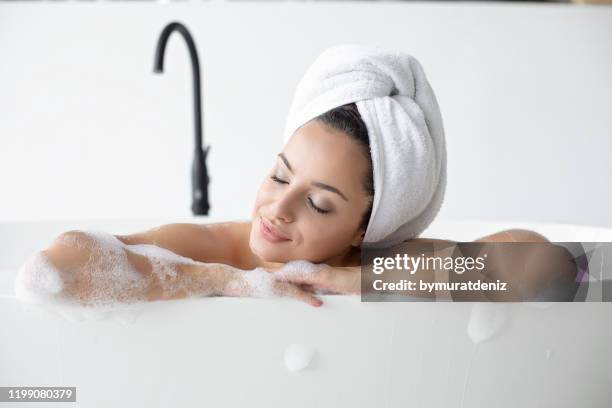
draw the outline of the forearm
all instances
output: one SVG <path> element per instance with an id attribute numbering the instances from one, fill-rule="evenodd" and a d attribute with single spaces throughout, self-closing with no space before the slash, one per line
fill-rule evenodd
<path id="1" fill-rule="evenodd" d="M 486 237 L 471 243 L 436 240 L 406 242 L 399 252 L 404 253 L 413 261 L 420 262 L 418 266 L 410 264 L 385 268 L 383 274 L 368 273 L 364 287 L 372 293 L 394 294 L 459 301 L 482 301 L 497 300 L 514 301 L 528 298 L 542 286 L 535 283 L 542 275 L 532 260 L 539 247 L 518 244 L 514 246 L 508 245 L 503 247 L 498 243 L 507 241 L 514 237 L 503 233 L 504 237 L 498 235 Z M 391 251 L 384 256 L 393 259 L 396 255 L 396 251 Z M 477 259 L 484 264 L 484 268 L 475 266 Z M 507 285 L 497 285 L 500 281 Z"/>
<path id="2" fill-rule="evenodd" d="M 144 299 L 148 301 L 176 299 L 191 297 L 214 296 L 222 294 L 224 288 L 233 268 L 227 265 L 215 263 L 205 263 L 186 260 L 182 260 L 177 256 L 152 256 L 145 253 L 134 251 L 134 246 L 125 246 L 125 250 L 128 263 L 136 272 L 139 276 L 146 280 L 146 285 L 141 286 L 144 290 L 141 294 Z"/>
<path id="3" fill-rule="evenodd" d="M 152 245 L 126 245 L 107 234 L 98 236 L 81 231 L 73 231 L 62 235 L 46 250 L 39 254 L 50 262 L 49 266 L 54 269 L 45 272 L 59 276 L 63 287 L 60 293 L 55 294 L 59 298 L 84 304 L 104 304 L 116 302 L 128 302 L 149 301 L 199 296 L 212 296 L 220 294 L 228 277 L 230 267 L 222 264 L 197 262 Z M 24 275 L 39 273 L 32 268 L 40 267 L 40 263 L 25 264 L 20 273 Z M 35 279 L 24 280 L 36 284 Z"/>
<path id="4" fill-rule="evenodd" d="M 386 271 L 387 277 L 385 281 L 407 279 L 417 283 L 421 281 L 426 284 L 445 282 L 464 282 L 480 280 L 484 282 L 491 282 L 498 278 L 507 283 L 511 290 L 507 292 L 493 291 L 489 290 L 464 292 L 460 291 L 440 291 L 440 296 L 457 300 L 485 301 L 489 300 L 518 299 L 522 296 L 532 296 L 533 292 L 526 289 L 536 290 L 541 287 L 542 278 L 547 279 L 551 274 L 541 266 L 548 260 L 553 261 L 559 258 L 559 254 L 547 250 L 549 241 L 542 235 L 534 231 L 519 229 L 508 229 L 481 238 L 467 245 L 448 240 L 415 239 L 410 241 L 408 256 L 417 257 L 421 255 L 447 258 L 470 257 L 475 258 L 488 251 L 488 256 L 485 270 L 480 272 L 473 270 L 469 273 L 459 274 L 444 268 L 436 268 L 432 269 L 420 268 L 412 275 L 407 278 L 406 270 L 394 270 Z M 502 242 L 525 243 L 538 243 L 542 245 L 522 246 L 505 246 L 502 252 L 502 246 L 493 244 Z M 410 294 L 416 296 L 432 297 L 437 294 L 433 291 L 415 291 Z M 405 293 L 402 291 L 388 291 L 387 293 Z M 523 290 L 523 294 L 519 294 L 519 289 Z"/>

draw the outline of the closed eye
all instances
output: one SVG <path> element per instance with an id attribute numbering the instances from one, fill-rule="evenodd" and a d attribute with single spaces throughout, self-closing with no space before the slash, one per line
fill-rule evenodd
<path id="1" fill-rule="evenodd" d="M 316 206 L 310 197 L 309 196 L 308 201 L 310 206 L 317 212 L 321 214 L 326 214 L 330 212 L 327 210 L 322 209 Z M 270 178 L 274 181 L 280 184 L 289 184 L 288 182 L 280 179 L 274 175 Z"/>
<path id="2" fill-rule="evenodd" d="M 316 206 L 310 198 L 308 198 L 309 203 L 312 208 L 319 213 L 324 214 L 326 214 L 330 211 L 324 210 Z"/>
<path id="3" fill-rule="evenodd" d="M 278 183 L 284 184 L 288 184 L 289 183 L 285 181 L 280 179 L 274 175 L 270 177 L 272 178 L 271 179 Z"/>

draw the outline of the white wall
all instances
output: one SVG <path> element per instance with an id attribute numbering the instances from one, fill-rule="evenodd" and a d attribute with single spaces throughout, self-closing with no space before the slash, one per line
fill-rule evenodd
<path id="1" fill-rule="evenodd" d="M 187 4 L 93 3 L 0 3 L 0 219 L 82 218 L 184 216 L 190 213 L 190 171 L 193 141 L 190 69 L 185 46 L 179 38 L 170 38 L 164 75 L 152 74 L 154 45 L 164 23 L 177 19 L 187 24 L 195 37 L 202 61 L 205 143 L 212 145 L 209 159 L 211 214 L 247 219 L 257 187 L 281 146 L 284 122 L 296 83 L 313 59 L 327 46 L 341 42 L 369 43 L 409 51 L 421 61 L 438 97 L 445 123 L 448 153 L 448 189 L 440 217 L 467 219 L 553 221 L 612 226 L 610 181 L 612 141 L 612 7 L 541 4 L 468 3 L 195 3 Z"/>

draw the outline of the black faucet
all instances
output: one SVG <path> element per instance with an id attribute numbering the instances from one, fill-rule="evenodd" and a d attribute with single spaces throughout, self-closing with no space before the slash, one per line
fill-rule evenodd
<path id="1" fill-rule="evenodd" d="M 194 159 L 192 169 L 192 204 L 191 208 L 194 215 L 208 215 L 209 208 L 208 193 L 208 184 L 210 180 L 208 176 L 206 165 L 206 158 L 210 149 L 210 145 L 203 150 L 201 110 L 200 75 L 200 71 L 199 62 L 195 45 L 192 37 L 187 29 L 183 24 L 176 22 L 172 22 L 167 25 L 161 33 L 158 40 L 155 54 L 154 73 L 163 73 L 163 67 L 165 50 L 168 39 L 172 32 L 177 31 L 182 35 L 187 44 L 191 61 L 193 77 L 194 112 L 195 134 L 195 146 Z"/>

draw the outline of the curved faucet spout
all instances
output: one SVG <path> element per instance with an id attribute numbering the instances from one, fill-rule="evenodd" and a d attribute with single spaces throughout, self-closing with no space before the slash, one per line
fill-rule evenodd
<path id="1" fill-rule="evenodd" d="M 202 120 L 201 117 L 201 96 L 200 73 L 199 61 L 195 44 L 193 39 L 187 28 L 182 24 L 178 22 L 170 22 L 162 31 L 158 40 L 155 54 L 154 69 L 154 73 L 163 73 L 165 50 L 169 36 L 175 31 L 179 32 L 185 40 L 189 51 L 193 76 L 193 94 L 194 116 L 195 144 L 195 155 L 192 170 L 192 212 L 196 215 L 208 215 L 209 206 L 208 199 L 208 187 L 209 179 L 206 167 L 206 160 L 210 147 L 208 146 L 203 150 Z"/>

